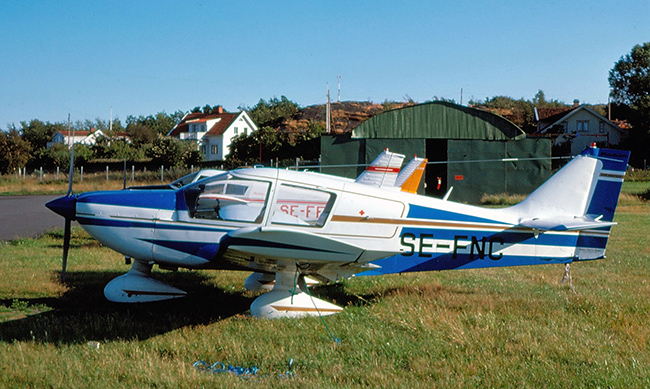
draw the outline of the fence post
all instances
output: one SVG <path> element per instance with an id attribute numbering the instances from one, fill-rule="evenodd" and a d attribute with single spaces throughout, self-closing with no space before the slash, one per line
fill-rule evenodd
<path id="1" fill-rule="evenodd" d="M 109 181 L 109 167 L 107 164 L 106 169 L 106 181 Z"/>
<path id="2" fill-rule="evenodd" d="M 131 174 L 132 172 L 131 177 L 131 181 L 134 181 L 134 165 L 132 165 L 132 170 Z"/>
<path id="3" fill-rule="evenodd" d="M 40 167 L 40 179 L 41 183 L 43 179 L 43 169 L 44 168 Z"/>
<path id="4" fill-rule="evenodd" d="M 191 173 L 194 173 L 194 167 L 195 166 L 191 165 Z"/>
<path id="5" fill-rule="evenodd" d="M 80 182 L 84 181 L 83 180 L 83 173 L 84 169 L 82 165 L 80 168 Z"/>
<path id="6" fill-rule="evenodd" d="M 56 175 L 56 180 L 60 179 L 59 178 L 59 174 L 60 168 L 61 167 L 57 166 Z"/>
<path id="7" fill-rule="evenodd" d="M 164 182 L 164 166 L 161 165 L 161 183 Z"/>
<path id="8" fill-rule="evenodd" d="M 299 169 L 299 159 L 300 158 L 296 157 L 296 171 L 300 170 Z"/>

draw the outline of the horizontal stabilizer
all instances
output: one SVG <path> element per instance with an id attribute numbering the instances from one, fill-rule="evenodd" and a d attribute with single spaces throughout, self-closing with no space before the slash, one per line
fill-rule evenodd
<path id="1" fill-rule="evenodd" d="M 618 223 L 600 221 L 599 218 L 593 218 L 589 216 L 584 216 L 580 217 L 563 217 L 541 218 L 530 219 L 521 222 L 519 226 L 530 228 L 541 231 L 575 231 L 609 227 L 617 224 Z"/>
<path id="2" fill-rule="evenodd" d="M 416 155 L 400 172 L 396 180 L 395 186 L 400 187 L 403 192 L 416 193 L 420 184 L 427 162 L 427 158 L 417 158 Z"/>
<path id="3" fill-rule="evenodd" d="M 391 187 L 395 186 L 396 180 L 400 171 L 404 155 L 391 152 L 386 148 L 356 180 L 357 183 L 380 187 Z"/>

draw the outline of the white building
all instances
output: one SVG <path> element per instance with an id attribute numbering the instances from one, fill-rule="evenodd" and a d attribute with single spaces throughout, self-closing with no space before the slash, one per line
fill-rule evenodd
<path id="1" fill-rule="evenodd" d="M 100 130 L 88 131 L 82 131 L 62 130 L 56 132 L 52 137 L 52 141 L 47 143 L 47 148 L 51 148 L 53 145 L 58 143 L 67 145 L 69 148 L 73 144 L 78 143 L 90 146 L 94 145 L 99 137 L 105 137 L 111 139 Z M 115 132 L 113 138 L 116 139 L 122 139 L 129 142 L 129 138 L 127 132 Z"/>
<path id="2" fill-rule="evenodd" d="M 233 138 L 242 134 L 246 135 L 258 130 L 257 126 L 250 118 L 245 111 L 234 113 L 225 112 L 222 107 L 216 107 L 217 113 L 208 114 L 198 113 L 188 113 L 183 118 L 167 135 L 173 137 L 183 140 L 191 140 L 196 141 L 199 148 L 207 161 L 224 160 L 230 151 L 230 145 Z"/>
<path id="3" fill-rule="evenodd" d="M 576 101 L 573 109 L 542 119 L 538 123 L 538 133 L 556 136 L 553 142 L 555 146 L 570 145 L 571 155 L 577 155 L 588 146 L 595 142 L 599 147 L 607 147 L 619 145 L 622 140 L 625 136 L 627 132 L 614 123 L 585 105 L 578 105 Z"/>

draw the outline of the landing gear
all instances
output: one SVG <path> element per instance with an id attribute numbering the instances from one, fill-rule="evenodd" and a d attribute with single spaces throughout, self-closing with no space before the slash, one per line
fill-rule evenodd
<path id="1" fill-rule="evenodd" d="M 277 272 L 275 276 L 275 283 L 271 291 L 260 296 L 254 300 L 250 307 L 251 315 L 255 317 L 264 318 L 293 318 L 306 316 L 329 315 L 341 312 L 344 309 L 340 307 L 318 298 L 312 297 L 308 292 L 303 275 L 296 276 L 296 272 Z"/>
<path id="2" fill-rule="evenodd" d="M 105 286 L 104 293 L 105 297 L 110 301 L 124 303 L 131 303 L 150 302 L 166 300 L 185 296 L 186 292 L 151 277 L 151 271 L 153 264 L 138 260 L 134 260 L 131 269 L 125 274 L 114 279 Z"/>

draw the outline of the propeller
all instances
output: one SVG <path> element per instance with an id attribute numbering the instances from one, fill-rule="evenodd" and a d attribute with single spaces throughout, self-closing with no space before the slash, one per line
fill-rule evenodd
<path id="1" fill-rule="evenodd" d="M 68 253 L 70 244 L 71 234 L 71 222 L 75 220 L 76 196 L 72 195 L 73 174 L 74 162 L 74 141 L 75 131 L 73 128 L 72 142 L 70 156 L 69 179 L 68 190 L 65 196 L 51 201 L 46 204 L 46 207 L 65 218 L 63 249 L 62 262 L 61 281 L 65 280 Z M 68 115 L 68 132 L 70 129 L 70 115 Z"/>

